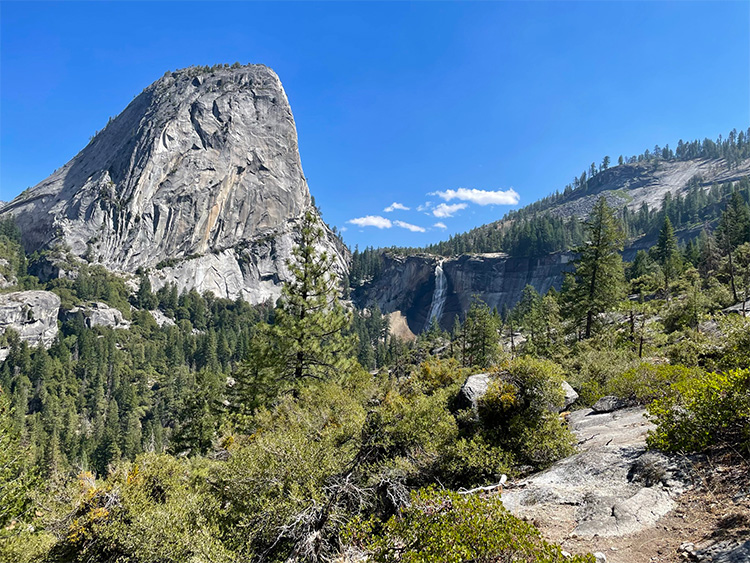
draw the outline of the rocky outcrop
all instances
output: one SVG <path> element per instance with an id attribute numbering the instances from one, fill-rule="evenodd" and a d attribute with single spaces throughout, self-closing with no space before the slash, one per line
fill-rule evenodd
<path id="1" fill-rule="evenodd" d="M 628 401 L 615 396 L 603 396 L 592 407 L 592 411 L 597 414 L 602 413 L 606 413 L 632 406 Z"/>
<path id="2" fill-rule="evenodd" d="M 69 320 L 75 318 L 79 313 L 83 316 L 85 324 L 90 328 L 97 326 L 109 327 L 110 328 L 128 329 L 131 325 L 130 321 L 125 319 L 121 311 L 104 303 L 98 302 L 93 302 L 84 306 L 72 308 L 64 313 L 64 319 Z"/>
<path id="3" fill-rule="evenodd" d="M 579 441 L 579 453 L 556 463 L 546 471 L 509 485 L 502 495 L 504 506 L 520 517 L 533 519 L 545 532 L 555 530 L 553 540 L 562 542 L 565 548 L 567 538 L 609 538 L 625 536 L 652 527 L 675 506 L 674 499 L 686 489 L 688 480 L 686 470 L 679 459 L 646 450 L 645 435 L 654 426 L 646 420 L 644 408 L 632 408 L 599 415 L 588 409 L 573 412 L 569 417 L 570 426 Z M 630 561 L 626 558 L 616 558 L 613 553 L 612 561 Z"/>
<path id="4" fill-rule="evenodd" d="M 58 333 L 58 327 L 57 320 L 61 302 L 59 297 L 54 293 L 46 291 L 23 291 L 4 294 L 0 294 L 0 333 L 4 335 L 7 330 L 11 329 L 17 333 L 21 340 L 32 346 L 42 345 L 48 347 L 53 343 Z M 7 355 L 7 348 L 4 353 L 0 348 L 1 360 Z"/>
<path id="5" fill-rule="evenodd" d="M 46 180 L 24 192 L 1 210 L 0 214 L 14 214 L 28 252 L 66 244 L 75 256 L 120 272 L 149 271 L 155 289 L 168 282 L 230 298 L 242 297 L 255 303 L 279 295 L 281 281 L 289 274 L 284 267 L 293 244 L 295 223 L 312 205 L 299 157 L 295 124 L 287 98 L 277 75 L 264 65 L 250 65 L 242 67 L 192 68 L 167 74 L 143 91 L 76 156 Z M 335 257 L 338 270 L 345 270 L 345 251 L 329 231 L 325 247 Z"/>
<path id="6" fill-rule="evenodd" d="M 497 253 L 465 255 L 452 259 L 443 259 L 430 255 L 418 255 L 406 257 L 388 255 L 384 257 L 385 264 L 381 275 L 371 283 L 356 290 L 355 298 L 361 306 L 377 304 L 385 314 L 398 310 L 405 316 L 411 331 L 417 333 L 423 330 L 429 322 L 430 311 L 437 311 L 431 306 L 436 295 L 440 295 L 444 301 L 439 309 L 438 321 L 441 327 L 449 331 L 457 314 L 462 320 L 475 295 L 490 306 L 502 310 L 503 306 L 512 307 L 517 303 L 526 285 L 533 285 L 542 295 L 552 287 L 560 288 L 563 272 L 571 270 L 573 256 L 569 253 L 559 253 L 529 258 L 516 258 Z M 435 291 L 439 273 L 444 277 L 445 287 L 443 291 Z"/>

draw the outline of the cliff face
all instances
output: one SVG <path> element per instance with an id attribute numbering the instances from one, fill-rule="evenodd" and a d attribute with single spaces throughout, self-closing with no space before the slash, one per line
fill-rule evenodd
<path id="1" fill-rule="evenodd" d="M 275 72 L 262 65 L 206 70 L 195 67 L 167 74 L 145 90 L 64 167 L 8 204 L 1 213 L 12 213 L 22 231 L 27 252 L 64 244 L 80 257 L 114 271 L 133 272 L 138 268 L 149 269 L 154 287 L 173 281 L 183 288 L 209 290 L 221 297 L 243 297 L 255 302 L 279 295 L 279 282 L 286 277 L 285 262 L 294 243 L 293 227 L 310 205 L 310 196 L 299 158 L 295 122 L 285 93 Z M 330 234 L 325 248 L 336 257 L 339 269 L 344 267 L 343 253 Z"/>
<path id="2" fill-rule="evenodd" d="M 57 336 L 58 330 L 57 318 L 61 302 L 59 297 L 55 294 L 47 291 L 23 291 L 0 294 L 0 334 L 4 334 L 10 328 L 18 334 L 20 340 L 27 343 L 31 346 L 42 345 L 48 348 L 54 341 Z M 0 346 L 0 362 L 7 357 L 10 349 L 6 346 Z"/>
<path id="3" fill-rule="evenodd" d="M 474 296 L 501 311 L 504 305 L 511 307 L 518 302 L 525 286 L 529 283 L 543 295 L 554 285 L 559 290 L 564 272 L 572 270 L 572 253 L 559 253 L 533 258 L 516 258 L 498 253 L 487 254 L 464 255 L 451 259 L 444 259 L 429 255 L 402 257 L 386 255 L 383 273 L 373 282 L 358 289 L 355 298 L 361 306 L 376 304 L 387 314 L 398 310 L 405 316 L 410 329 L 416 333 L 424 329 L 435 315 L 441 327 L 449 331 L 457 314 L 462 320 Z"/>

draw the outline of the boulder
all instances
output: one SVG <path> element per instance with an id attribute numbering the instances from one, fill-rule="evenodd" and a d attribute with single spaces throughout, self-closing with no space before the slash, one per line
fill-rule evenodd
<path id="1" fill-rule="evenodd" d="M 469 377 L 461 388 L 456 399 L 456 408 L 461 409 L 466 409 L 470 408 L 476 410 L 478 407 L 478 402 L 487 392 L 490 380 L 490 373 L 480 373 Z"/>
<path id="2" fill-rule="evenodd" d="M 161 310 L 156 309 L 149 312 L 150 313 L 159 327 L 170 326 L 176 326 L 174 320 L 165 315 Z"/>
<path id="3" fill-rule="evenodd" d="M 607 413 L 630 406 L 629 402 L 616 396 L 606 396 L 599 399 L 592 407 L 593 413 Z"/>
<path id="4" fill-rule="evenodd" d="M 563 381 L 561 385 L 562 389 L 564 393 L 564 402 L 563 409 L 567 409 L 571 405 L 579 398 L 579 395 L 567 381 Z"/>
<path id="5" fill-rule="evenodd" d="M 9 328 L 19 334 L 21 340 L 32 346 L 42 345 L 48 347 L 53 343 L 58 333 L 57 319 L 60 306 L 60 299 L 56 294 L 46 291 L 23 291 L 0 294 L 0 333 L 5 333 Z M 2 360 L 7 354 L 7 348 L 4 354 L 0 352 Z"/>

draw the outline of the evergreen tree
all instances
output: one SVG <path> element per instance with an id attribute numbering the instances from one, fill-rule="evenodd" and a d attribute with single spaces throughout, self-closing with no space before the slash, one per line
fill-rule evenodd
<path id="1" fill-rule="evenodd" d="M 321 380 L 345 373 L 351 367 L 355 351 L 356 336 L 348 330 L 352 322 L 352 315 L 339 303 L 337 281 L 333 271 L 331 258 L 325 253 L 318 250 L 324 234 L 315 216 L 308 211 L 300 224 L 298 244 L 293 251 L 293 260 L 288 264 L 293 278 L 285 282 L 275 310 L 273 324 L 261 326 L 253 340 L 251 355 L 236 373 L 235 403 L 245 411 L 270 400 L 282 385 L 298 386 L 306 378 Z"/>
<path id="2" fill-rule="evenodd" d="M 577 319 L 585 319 L 584 337 L 589 338 L 593 333 L 596 316 L 606 311 L 613 309 L 624 293 L 624 274 L 621 253 L 624 241 L 624 233 L 612 210 L 607 204 L 605 197 L 600 197 L 585 225 L 588 240 L 577 251 L 579 256 L 575 262 L 575 281 L 572 299 Z"/>
<path id="3" fill-rule="evenodd" d="M 140 278 L 140 283 L 136 298 L 137 306 L 142 309 L 153 310 L 158 306 L 159 302 L 156 295 L 152 291 L 150 280 L 147 275 L 143 274 Z"/>
<path id="4" fill-rule="evenodd" d="M 736 268 L 734 262 L 734 249 L 741 244 L 750 240 L 750 212 L 741 195 L 738 191 L 734 191 L 726 208 L 721 217 L 717 231 L 719 242 L 728 259 L 728 269 L 731 288 L 735 302 L 739 300 L 735 279 L 736 275 Z"/>
<path id="5" fill-rule="evenodd" d="M 655 253 L 664 277 L 664 285 L 665 293 L 669 296 L 669 285 L 680 272 L 681 264 L 681 258 L 671 221 L 668 216 L 665 216 L 663 225 L 660 231 L 657 244 L 655 248 Z"/>
<path id="6" fill-rule="evenodd" d="M 463 354 L 464 360 L 464 365 L 487 368 L 497 362 L 500 353 L 499 334 L 499 316 L 493 316 L 487 304 L 478 299 L 474 299 L 469 309 L 464 323 L 465 343 Z"/>
<path id="7" fill-rule="evenodd" d="M 19 443 L 18 435 L 13 429 L 13 422 L 10 410 L 10 404 L 2 388 L 0 388 L 0 540 L 2 535 L 2 531 L 11 520 L 22 515 L 31 502 L 29 493 L 34 483 L 33 471 L 29 468 L 31 455 L 29 451 Z"/>

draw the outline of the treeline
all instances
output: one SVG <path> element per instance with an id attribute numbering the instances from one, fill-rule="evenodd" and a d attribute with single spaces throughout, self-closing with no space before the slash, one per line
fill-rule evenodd
<path id="1" fill-rule="evenodd" d="M 129 330 L 98 327 L 88 328 L 82 312 L 62 323 L 59 338 L 50 349 L 30 348 L 9 330 L 4 337 L 10 348 L 9 355 L 0 368 L 0 386 L 6 391 L 14 412 L 13 431 L 29 446 L 35 464 L 48 477 L 64 474 L 74 468 L 105 473 L 108 466 L 120 459 L 132 459 L 141 452 L 204 451 L 211 446 L 211 432 L 201 436 L 200 427 L 210 428 L 227 378 L 237 364 L 248 355 L 256 325 L 270 314 L 270 307 L 253 307 L 242 301 L 216 299 L 210 294 L 202 296 L 193 290 L 179 294 L 175 286 L 166 286 L 153 295 L 142 281 L 140 292 L 132 298 L 134 305 L 160 309 L 171 321 L 160 328 L 149 311 L 141 309 L 128 314 L 133 324 Z M 114 282 L 95 269 L 93 274 L 83 271 L 69 287 L 53 284 L 52 291 L 62 291 L 66 298 L 75 297 L 78 304 L 90 299 L 108 300 L 111 305 L 121 305 L 121 279 Z"/>

